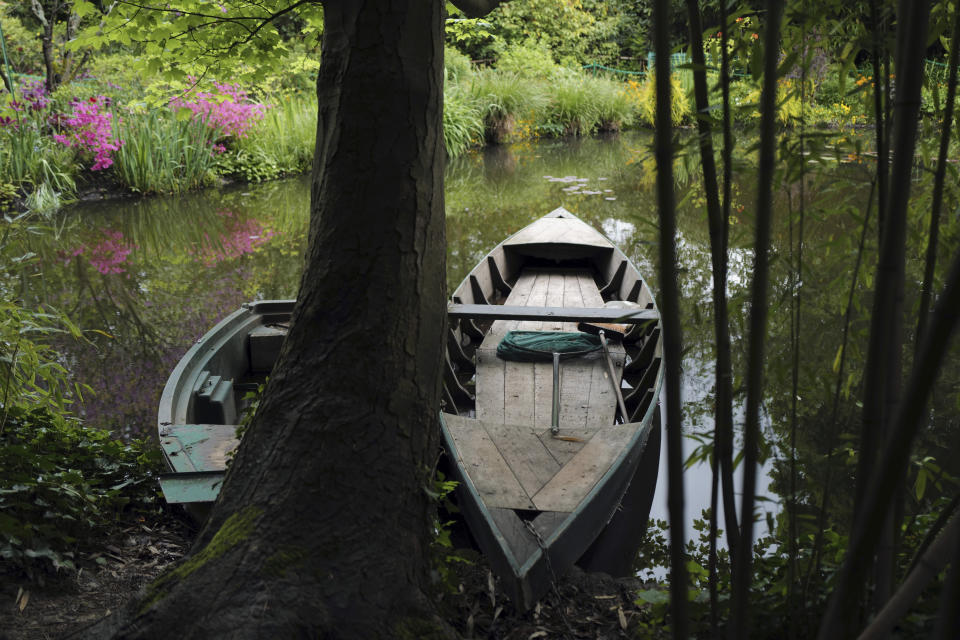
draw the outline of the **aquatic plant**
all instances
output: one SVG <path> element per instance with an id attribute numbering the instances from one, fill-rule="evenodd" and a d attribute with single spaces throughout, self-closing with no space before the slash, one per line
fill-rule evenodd
<path id="1" fill-rule="evenodd" d="M 213 151 L 213 144 L 219 131 L 211 128 L 199 120 L 179 120 L 168 112 L 154 110 L 145 114 L 130 115 L 124 118 L 119 128 L 125 143 L 116 154 L 115 176 L 118 182 L 133 191 L 141 193 L 176 193 L 200 187 L 213 179 L 212 173 L 216 160 Z"/>
<path id="2" fill-rule="evenodd" d="M 486 141 L 492 144 L 500 144 L 507 141 L 512 133 L 516 120 L 529 112 L 538 113 L 546 102 L 540 86 L 514 73 L 486 69 L 477 72 L 471 79 L 469 86 L 469 94 L 482 113 L 484 118 Z"/>

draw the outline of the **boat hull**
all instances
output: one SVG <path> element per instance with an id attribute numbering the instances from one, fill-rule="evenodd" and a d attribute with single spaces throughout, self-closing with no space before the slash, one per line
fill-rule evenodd
<path id="1" fill-rule="evenodd" d="M 618 576 L 631 573 L 655 491 L 659 463 L 661 427 L 658 400 L 663 378 L 659 321 L 650 291 L 634 266 L 609 240 L 561 208 L 511 236 L 485 256 L 454 292 L 448 348 L 441 427 L 453 474 L 459 482 L 456 499 L 473 536 L 516 606 L 530 609 L 573 564 Z M 558 385 L 566 416 L 578 425 L 563 432 L 587 443 L 569 457 L 544 429 L 544 404 L 549 398 L 547 365 L 493 362 L 492 346 L 507 330 L 520 329 L 571 331 L 568 321 L 576 318 L 578 307 L 592 307 L 581 314 L 593 320 L 606 314 L 599 307 L 621 307 L 647 319 L 630 329 L 615 364 L 627 402 L 628 417 L 617 411 L 613 393 L 601 397 L 610 384 L 599 377 L 600 363 L 583 363 L 584 371 L 568 372 L 577 382 Z M 536 465 L 544 459 L 539 444 L 563 464 L 555 477 L 544 482 L 529 476 L 546 473 Z M 598 404 L 583 417 L 578 409 L 578 388 L 591 384 L 590 401 Z M 551 499 L 566 482 L 579 497 L 558 503 Z M 569 290 L 593 285 L 597 291 L 570 299 Z M 594 439 L 616 444 L 616 456 L 602 447 L 593 447 Z M 538 293 L 539 282 L 550 276 L 544 291 Z M 585 473 L 566 473 L 570 465 Z M 615 412 L 622 424 L 613 425 Z M 534 285 L 525 284 L 535 275 Z"/>

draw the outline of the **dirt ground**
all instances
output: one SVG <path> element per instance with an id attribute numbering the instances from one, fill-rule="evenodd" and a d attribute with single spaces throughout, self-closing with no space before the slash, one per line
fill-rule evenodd
<path id="1" fill-rule="evenodd" d="M 101 550 L 82 558 L 78 572 L 67 575 L 46 577 L 43 585 L 33 584 L 25 578 L 8 573 L 0 566 L 0 640 L 43 640 L 66 637 L 118 609 L 181 557 L 189 548 L 195 531 L 183 520 L 165 513 L 151 518 L 139 517 L 118 527 L 116 534 L 102 542 Z"/>
<path id="2" fill-rule="evenodd" d="M 165 513 L 152 518 L 139 518 L 120 527 L 116 535 L 104 541 L 101 550 L 84 559 L 79 573 L 58 577 L 53 575 L 41 586 L 0 571 L 0 640 L 43 640 L 69 637 L 120 608 L 187 552 L 195 533 L 186 521 Z M 618 638 L 654 637 L 659 633 L 643 624 L 648 615 L 634 603 L 636 591 L 644 586 L 637 580 L 616 580 L 601 574 L 586 574 L 576 569 L 558 582 L 554 589 L 531 611 L 518 613 L 502 591 L 480 555 L 468 549 L 456 553 L 468 561 L 455 564 L 456 572 L 445 586 L 436 588 L 436 597 L 447 622 L 466 639 L 481 638 L 502 640 L 573 639 L 604 640 Z"/>

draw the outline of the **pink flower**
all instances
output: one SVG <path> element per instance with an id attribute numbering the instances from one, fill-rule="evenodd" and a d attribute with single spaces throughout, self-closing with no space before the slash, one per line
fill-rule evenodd
<path id="1" fill-rule="evenodd" d="M 53 137 L 56 141 L 69 147 L 76 145 L 83 153 L 93 154 L 94 161 L 90 169 L 95 172 L 113 165 L 112 152 L 119 149 L 124 142 L 113 138 L 112 113 L 100 111 L 100 107 L 108 105 L 109 101 L 105 96 L 92 96 L 85 102 L 75 100 L 72 104 L 74 111 L 69 117 L 59 119 L 59 123 L 65 130 L 67 135 L 54 133 Z"/>
<path id="2" fill-rule="evenodd" d="M 252 126 L 263 118 L 267 108 L 265 104 L 254 102 L 243 89 L 234 84 L 214 83 L 215 92 L 187 92 L 182 96 L 171 100 L 170 105 L 174 108 L 185 108 L 190 110 L 195 117 L 212 129 L 219 130 L 221 140 L 231 137 L 238 138 L 245 137 Z M 214 151 L 219 153 L 225 151 L 225 147 L 221 144 L 214 146 Z"/>

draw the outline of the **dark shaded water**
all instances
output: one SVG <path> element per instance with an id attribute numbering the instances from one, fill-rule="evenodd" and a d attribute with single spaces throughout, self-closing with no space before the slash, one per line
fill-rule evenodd
<path id="1" fill-rule="evenodd" d="M 70 371 L 92 388 L 82 412 L 91 423 L 131 436 L 152 436 L 157 402 L 168 372 L 189 346 L 224 315 L 246 300 L 294 297 L 298 283 L 309 209 L 307 178 L 181 196 L 87 204 L 68 209 L 47 233 L 30 236 L 31 249 L 42 256 L 42 268 L 24 281 L 28 297 L 60 307 L 88 332 L 88 342 L 63 344 Z M 512 232 L 560 205 L 602 230 L 624 250 L 657 289 L 657 222 L 648 136 L 633 134 L 606 140 L 549 141 L 492 149 L 453 161 L 447 171 L 448 286 L 451 290 L 489 249 Z M 820 174 L 811 184 L 806 223 L 808 261 L 803 286 L 806 309 L 802 365 L 803 416 L 815 422 L 809 433 L 829 432 L 823 414 L 854 258 L 859 221 L 867 202 L 866 172 L 855 166 Z M 688 433 L 705 433 L 712 428 L 713 353 L 709 243 L 701 186 L 687 181 L 697 166 L 694 153 L 678 160 L 679 227 L 678 236 L 684 316 L 684 392 Z M 769 354 L 768 435 L 777 442 L 789 410 L 790 390 L 788 296 L 793 287 L 788 277 L 791 229 L 788 220 L 798 189 L 794 182 L 778 195 Z M 736 356 L 740 356 L 751 265 L 749 213 L 755 187 L 748 157 L 739 160 L 731 232 L 730 295 Z M 709 469 L 703 465 L 691 469 L 688 513 L 696 516 L 709 499 Z M 826 449 L 821 436 L 811 435 L 799 447 L 814 456 Z M 850 354 L 859 353 L 863 336 L 858 333 Z M 657 498 L 656 515 L 664 517 L 663 499 Z M 776 445 L 770 449 L 771 461 L 782 454 Z"/>

